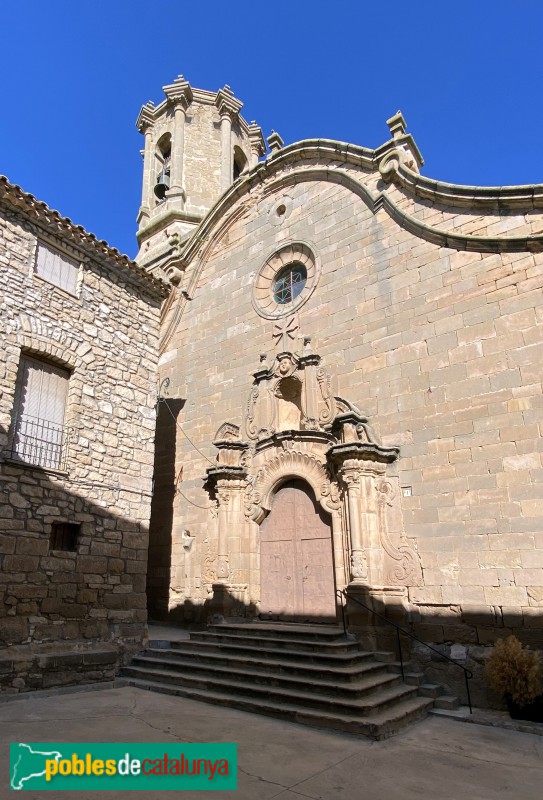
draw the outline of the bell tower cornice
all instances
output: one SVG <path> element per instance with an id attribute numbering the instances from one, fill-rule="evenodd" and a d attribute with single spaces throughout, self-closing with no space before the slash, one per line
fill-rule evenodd
<path id="1" fill-rule="evenodd" d="M 227 115 L 232 118 L 238 115 L 243 105 L 243 103 L 235 97 L 229 85 L 226 85 L 217 92 L 215 103 L 221 117 Z"/>
<path id="2" fill-rule="evenodd" d="M 169 102 L 174 106 L 181 105 L 185 111 L 187 110 L 193 100 L 193 91 L 188 81 L 181 75 L 179 75 L 172 84 L 164 86 L 163 90 Z"/>
<path id="3" fill-rule="evenodd" d="M 151 128 L 155 120 L 155 107 L 153 101 L 149 101 L 144 105 L 142 106 L 136 121 L 136 126 L 139 132 L 145 134 L 148 129 Z"/>

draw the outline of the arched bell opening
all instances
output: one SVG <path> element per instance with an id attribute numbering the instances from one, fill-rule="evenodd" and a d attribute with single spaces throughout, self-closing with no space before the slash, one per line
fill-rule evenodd
<path id="1" fill-rule="evenodd" d="M 233 176 L 233 181 L 235 181 L 248 170 L 248 162 L 247 158 L 244 153 L 240 147 L 236 145 L 233 151 L 232 168 Z"/>
<path id="2" fill-rule="evenodd" d="M 170 186 L 171 168 L 171 150 L 172 142 L 170 133 L 165 133 L 159 140 L 156 147 L 155 156 L 155 173 L 157 176 L 153 191 L 157 204 L 163 201 Z"/>
<path id="3" fill-rule="evenodd" d="M 315 623 L 332 623 L 336 621 L 335 580 L 331 517 L 316 500 L 315 492 L 308 482 L 297 477 L 283 476 L 272 489 L 270 508 L 259 528 L 260 552 L 260 617 L 266 619 Z"/>

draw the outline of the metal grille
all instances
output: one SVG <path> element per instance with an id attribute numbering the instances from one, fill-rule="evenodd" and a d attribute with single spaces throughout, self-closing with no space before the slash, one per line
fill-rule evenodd
<path id="1" fill-rule="evenodd" d="M 69 428 L 52 422 L 28 415 L 21 415 L 16 422 L 10 457 L 28 464 L 45 468 L 66 470 L 66 459 Z"/>
<path id="2" fill-rule="evenodd" d="M 301 264 L 288 266 L 287 270 L 280 273 L 274 284 L 274 300 L 279 304 L 287 304 L 292 302 L 298 296 L 305 286 L 307 279 L 307 272 L 305 267 Z"/>

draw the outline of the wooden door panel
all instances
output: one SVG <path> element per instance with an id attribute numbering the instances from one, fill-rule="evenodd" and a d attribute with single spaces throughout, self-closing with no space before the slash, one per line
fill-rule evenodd
<path id="1" fill-rule="evenodd" d="M 335 589 L 331 555 L 331 545 L 329 539 L 317 538 L 319 539 L 305 539 L 301 541 L 303 566 L 302 570 L 303 608 L 304 617 L 309 615 L 326 618 L 333 620 L 336 616 L 335 601 Z"/>
<path id="2" fill-rule="evenodd" d="M 282 486 L 275 495 L 270 513 L 261 526 L 260 532 L 261 548 L 261 610 L 264 614 L 289 620 L 296 619 L 308 621 L 330 621 L 335 619 L 335 590 L 331 535 L 331 528 L 313 499 L 310 487 L 302 481 L 293 480 Z"/>
<path id="3" fill-rule="evenodd" d="M 268 541 L 262 542 L 261 557 L 261 566 L 262 574 L 266 578 L 262 581 L 261 604 L 262 612 L 267 614 L 294 615 L 296 610 L 295 583 L 293 579 L 294 563 L 293 540 L 286 541 Z"/>

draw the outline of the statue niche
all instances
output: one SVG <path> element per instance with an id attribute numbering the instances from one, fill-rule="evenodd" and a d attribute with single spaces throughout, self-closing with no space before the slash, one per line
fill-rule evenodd
<path id="1" fill-rule="evenodd" d="M 275 390 L 275 396 L 277 399 L 277 431 L 296 430 L 301 430 L 302 414 L 302 383 L 295 375 L 281 379 L 277 384 Z"/>
<path id="2" fill-rule="evenodd" d="M 323 426 L 334 417 L 334 400 L 330 390 L 331 377 L 319 366 L 321 357 L 306 350 L 301 356 L 288 352 L 278 353 L 270 367 L 266 362 L 265 356 L 261 357 L 262 364 L 261 369 L 254 373 L 254 381 L 247 404 L 247 409 L 244 422 L 247 439 L 254 442 L 259 442 L 278 432 L 293 431 L 324 431 Z"/>

